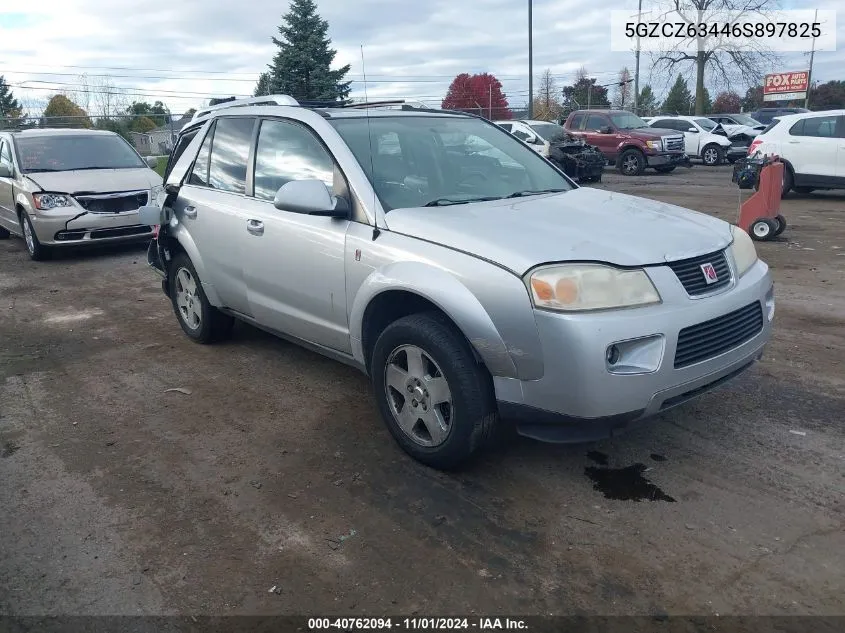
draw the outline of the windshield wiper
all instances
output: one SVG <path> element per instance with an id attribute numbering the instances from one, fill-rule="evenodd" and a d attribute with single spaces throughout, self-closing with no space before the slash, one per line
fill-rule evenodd
<path id="1" fill-rule="evenodd" d="M 119 169 L 124 167 L 119 167 L 97 166 L 87 166 L 85 167 L 78 167 L 66 170 L 69 171 L 77 171 L 90 170 L 111 169 Z"/>
<path id="2" fill-rule="evenodd" d="M 505 197 L 507 198 L 513 198 L 550 193 L 556 193 L 568 191 L 568 189 L 564 189 L 557 188 L 555 189 L 535 190 L 531 190 L 517 191 Z"/>
<path id="3" fill-rule="evenodd" d="M 425 207 L 449 206 L 452 205 L 462 204 L 485 201 L 500 200 L 501 196 L 484 196 L 480 197 L 463 199 L 456 199 L 444 197 L 433 200 L 423 205 Z"/>

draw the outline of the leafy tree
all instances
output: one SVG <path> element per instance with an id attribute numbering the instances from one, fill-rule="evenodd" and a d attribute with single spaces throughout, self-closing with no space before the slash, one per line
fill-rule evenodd
<path id="1" fill-rule="evenodd" d="M 701 114 L 709 114 L 712 109 L 712 101 L 708 89 L 705 87 L 703 91 L 703 106 Z M 695 95 L 692 95 L 690 103 L 689 111 L 692 112 L 696 111 L 696 100 Z"/>
<path id="2" fill-rule="evenodd" d="M 810 91 L 810 108 L 814 110 L 841 109 L 845 107 L 845 81 L 838 80 L 834 80 L 823 84 L 813 86 Z"/>
<path id="3" fill-rule="evenodd" d="M 288 94 L 299 100 L 343 100 L 349 95 L 351 82 L 343 80 L 351 67 L 347 65 L 335 70 L 330 69 L 337 51 L 330 48 L 331 40 L 327 35 L 328 23 L 317 14 L 317 7 L 313 0 L 292 0 L 288 13 L 283 16 L 283 24 L 278 27 L 279 38 L 273 36 L 272 41 L 279 49 L 269 67 L 269 76 L 260 87 L 269 94 Z"/>
<path id="4" fill-rule="evenodd" d="M 154 122 L 155 127 L 162 127 L 167 121 L 167 109 L 161 101 L 157 101 L 152 105 L 146 102 L 133 102 L 127 109 L 127 114 L 135 115 L 141 117 L 145 117 Z M 136 129 L 133 126 L 133 131 L 141 131 Z"/>
<path id="5" fill-rule="evenodd" d="M 57 94 L 50 99 L 42 117 L 42 127 L 51 127 L 92 128 L 93 126 L 91 121 L 84 109 L 79 106 L 66 96 L 62 94 Z"/>
<path id="6" fill-rule="evenodd" d="M 231 97 L 219 98 L 211 98 L 209 101 L 209 106 L 212 106 L 228 102 L 234 101 L 238 98 L 232 95 Z"/>
<path id="7" fill-rule="evenodd" d="M 487 73 L 471 75 L 463 73 L 456 76 L 450 85 L 446 96 L 443 100 L 441 105 L 442 109 L 463 110 L 479 114 L 489 119 L 509 119 L 513 117 L 506 97 L 502 90 L 502 85 L 496 77 Z"/>
<path id="8" fill-rule="evenodd" d="M 96 129 L 111 131 L 117 133 L 125 139 L 131 142 L 130 129 L 127 118 L 110 118 L 103 117 L 98 118 L 95 125 Z"/>
<path id="9" fill-rule="evenodd" d="M 741 105 L 743 111 L 748 112 L 754 111 L 763 106 L 763 90 L 762 86 L 755 86 L 747 89 L 745 96 L 742 101 Z"/>
<path id="10" fill-rule="evenodd" d="M 160 126 L 151 118 L 147 116 L 142 116 L 133 119 L 130 125 L 130 129 L 135 132 L 146 133 Z"/>
<path id="11" fill-rule="evenodd" d="M 658 108 L 658 103 L 656 98 L 650 85 L 646 84 L 641 91 L 637 103 L 638 114 L 645 116 L 649 116 L 656 112 Z"/>
<path id="12" fill-rule="evenodd" d="M 569 111 L 590 107 L 596 108 L 609 107 L 608 91 L 606 87 L 596 85 L 596 79 L 588 77 L 586 69 L 582 68 L 578 71 L 576 82 L 572 85 L 563 87 L 564 110 Z"/>
<path id="13" fill-rule="evenodd" d="M 624 67 L 619 73 L 618 79 L 619 83 L 615 86 L 615 95 L 613 101 L 613 107 L 624 108 L 627 106 L 632 106 L 632 91 L 631 82 L 632 78 L 628 68 Z"/>
<path id="14" fill-rule="evenodd" d="M 667 95 L 662 108 L 667 114 L 688 114 L 693 97 L 688 87 L 686 82 L 680 74 Z"/>
<path id="15" fill-rule="evenodd" d="M 714 113 L 739 113 L 742 106 L 742 98 L 736 92 L 730 91 L 725 91 L 718 94 L 713 104 L 712 111 Z"/>
<path id="16" fill-rule="evenodd" d="M 271 94 L 270 90 L 271 88 L 271 76 L 269 72 L 262 72 L 260 75 L 254 92 L 254 96 L 265 96 Z"/>

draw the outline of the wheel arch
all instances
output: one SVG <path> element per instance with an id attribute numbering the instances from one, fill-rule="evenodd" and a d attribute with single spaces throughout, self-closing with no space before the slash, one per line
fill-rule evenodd
<path id="1" fill-rule="evenodd" d="M 454 276 L 440 268 L 421 262 L 400 262 L 372 272 L 357 291 L 350 313 L 350 333 L 354 356 L 368 372 L 373 347 L 379 335 L 390 323 L 403 316 L 422 311 L 436 310 L 446 316 L 463 335 L 479 360 L 493 376 L 516 377 L 517 371 L 506 345 L 487 311 L 469 289 Z"/>
<path id="2" fill-rule="evenodd" d="M 168 241 L 167 246 L 171 251 L 170 262 L 175 252 L 183 252 L 191 261 L 200 279 L 201 284 L 208 300 L 214 306 L 221 306 L 220 298 L 215 289 L 208 281 L 207 270 L 199 250 L 191 235 L 182 227 L 177 225 L 174 229 L 172 225 L 168 227 L 167 236 Z"/>

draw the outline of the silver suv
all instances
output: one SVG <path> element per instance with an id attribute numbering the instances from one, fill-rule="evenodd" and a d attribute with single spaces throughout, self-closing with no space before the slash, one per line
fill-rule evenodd
<path id="1" fill-rule="evenodd" d="M 14 132 L 0 132 L 0 238 L 8 238 L 11 233 L 22 235 L 31 259 L 39 260 L 47 258 L 55 247 L 144 239 L 152 236 L 150 227 L 139 223 L 138 214 L 139 207 L 156 202 L 163 189 L 162 180 L 126 141 L 114 132 L 77 129 L 34 129 Z"/>
<path id="2" fill-rule="evenodd" d="M 380 413 L 397 442 L 416 459 L 442 469 L 456 466 L 481 449 L 501 420 L 513 421 L 521 434 L 550 442 L 588 441 L 612 435 L 630 423 L 668 409 L 736 376 L 759 358 L 770 336 L 774 307 L 772 278 L 744 231 L 712 217 L 658 202 L 576 185 L 524 143 L 483 118 L 445 111 L 301 107 L 288 97 L 278 97 L 279 105 L 226 104 L 185 126 L 167 168 L 165 206 L 141 210 L 144 221 L 162 226 L 148 253 L 184 332 L 195 341 L 210 342 L 227 336 L 236 317 L 359 368 L 370 376 Z"/>

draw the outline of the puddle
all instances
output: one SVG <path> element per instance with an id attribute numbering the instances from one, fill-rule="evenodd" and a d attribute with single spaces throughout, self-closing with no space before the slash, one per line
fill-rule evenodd
<path id="1" fill-rule="evenodd" d="M 643 476 L 647 468 L 644 464 L 637 463 L 625 468 L 602 468 L 590 466 L 585 468 L 585 473 L 593 482 L 593 488 L 603 493 L 606 498 L 616 500 L 645 501 L 657 501 L 676 502 L 674 498 L 666 494 L 658 487 Z"/>
<path id="2" fill-rule="evenodd" d="M 605 454 L 598 451 L 589 451 L 585 456 L 597 464 L 604 466 L 608 465 L 608 456 Z"/>

